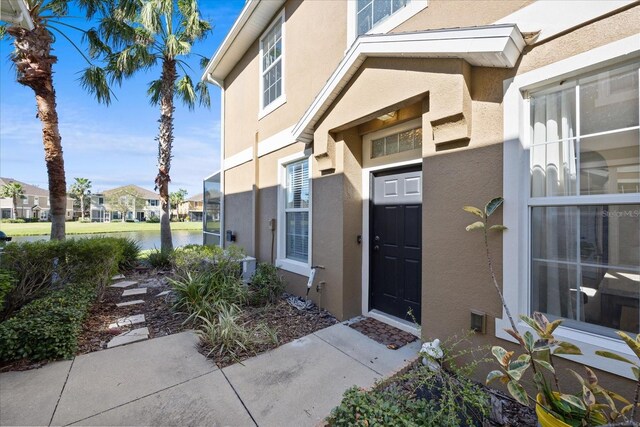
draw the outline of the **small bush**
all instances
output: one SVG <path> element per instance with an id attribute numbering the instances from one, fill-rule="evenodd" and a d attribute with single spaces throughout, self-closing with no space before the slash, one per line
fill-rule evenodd
<path id="1" fill-rule="evenodd" d="M 218 356 L 231 358 L 237 360 L 242 353 L 254 352 L 254 347 L 260 344 L 272 342 L 277 344 L 277 337 L 274 331 L 263 324 L 253 327 L 249 327 L 241 321 L 241 309 L 236 305 L 219 301 L 215 306 L 215 315 L 208 317 L 201 317 L 202 325 L 197 332 L 203 342 L 211 349 L 209 353 L 210 354 L 215 352 Z"/>
<path id="2" fill-rule="evenodd" d="M 120 271 L 127 271 L 132 269 L 136 266 L 139 255 L 140 255 L 141 247 L 138 241 L 130 238 L 118 238 L 114 240 L 120 245 L 121 251 L 121 258 L 118 267 Z"/>
<path id="3" fill-rule="evenodd" d="M 9 361 L 27 358 L 33 361 L 73 357 L 77 349 L 77 339 L 80 332 L 82 323 L 95 296 L 95 292 L 90 285 L 70 285 L 63 289 L 52 293 L 25 306 L 13 317 L 0 324 L 0 360 Z"/>
<path id="4" fill-rule="evenodd" d="M 79 217 L 78 222 L 83 223 L 90 223 L 92 222 L 91 218 L 80 218 Z"/>
<path id="5" fill-rule="evenodd" d="M 7 270 L 0 269 L 0 314 L 4 311 L 5 302 L 8 295 L 12 292 L 15 287 L 15 280 L 11 272 Z"/>
<path id="6" fill-rule="evenodd" d="M 147 224 L 148 223 L 158 223 L 160 222 L 160 218 L 154 215 L 153 215 L 146 219 Z"/>
<path id="7" fill-rule="evenodd" d="M 250 300 L 253 305 L 261 305 L 269 303 L 275 303 L 284 291 L 284 282 L 280 275 L 279 277 L 277 267 L 267 263 L 259 263 L 253 276 L 252 275 L 250 290 Z"/>
<path id="8" fill-rule="evenodd" d="M 155 249 L 149 252 L 147 256 L 147 260 L 152 267 L 158 269 L 166 269 L 171 267 L 172 261 L 172 253 L 169 251 L 163 251 Z"/>
<path id="9" fill-rule="evenodd" d="M 3 219 L 2 222 L 7 223 L 26 223 L 25 219 L 19 218 L 17 219 Z"/>

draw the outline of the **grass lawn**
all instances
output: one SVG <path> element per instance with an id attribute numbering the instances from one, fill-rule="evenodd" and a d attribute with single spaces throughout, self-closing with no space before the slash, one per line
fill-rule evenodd
<path id="1" fill-rule="evenodd" d="M 103 223 L 92 223 L 66 222 L 66 234 L 84 234 L 103 233 L 160 230 L 160 224 L 140 222 L 136 223 L 119 222 Z M 9 236 L 21 236 L 44 235 L 50 234 L 51 223 L 47 222 L 16 224 L 18 223 L 6 223 L 0 222 L 0 230 L 4 232 Z M 202 230 L 202 222 L 171 222 L 171 230 Z"/>

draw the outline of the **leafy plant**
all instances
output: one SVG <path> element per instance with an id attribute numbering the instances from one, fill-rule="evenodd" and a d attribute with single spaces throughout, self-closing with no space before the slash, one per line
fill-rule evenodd
<path id="1" fill-rule="evenodd" d="M 0 314 L 2 314 L 4 310 L 5 302 L 8 295 L 12 292 L 15 287 L 15 280 L 11 272 L 7 270 L 0 269 Z"/>
<path id="2" fill-rule="evenodd" d="M 519 318 L 534 331 L 536 336 L 528 330 L 521 334 L 517 327 L 504 298 L 494 272 L 488 241 L 488 231 L 503 232 L 508 228 L 499 224 L 488 226 L 489 217 L 503 204 L 503 198 L 499 197 L 489 201 L 483 210 L 472 206 L 465 206 L 463 210 L 482 218 L 466 227 L 467 231 L 483 231 L 487 262 L 494 286 L 500 298 L 512 328 L 504 330 L 518 342 L 523 353 L 518 355 L 499 346 L 492 347 L 492 353 L 501 369 L 491 371 L 487 377 L 487 383 L 498 379 L 505 384 L 510 394 L 523 405 L 528 405 L 530 400 L 558 419 L 572 426 L 595 425 L 602 425 L 629 421 L 625 414 L 631 411 L 631 421 L 635 416 L 635 409 L 638 405 L 638 395 L 640 391 L 640 365 L 614 353 L 603 351 L 595 352 L 601 356 L 631 364 L 633 373 L 637 380 L 635 397 L 633 404 L 617 393 L 605 389 L 598 384 L 598 380 L 593 370 L 585 366 L 586 376 L 582 376 L 573 370 L 570 370 L 581 385 L 581 391 L 576 394 L 562 393 L 553 358 L 559 355 L 582 355 L 582 351 L 574 344 L 558 340 L 552 334 L 562 323 L 562 319 L 550 321 L 541 313 L 535 311 L 532 318 L 522 314 Z M 523 385 L 524 375 L 530 368 L 539 398 L 535 400 L 529 396 Z M 621 332 L 617 333 L 640 359 L 640 334 L 634 339 Z M 622 402 L 625 406 L 619 410 L 615 401 Z M 553 377 L 553 386 L 548 379 L 548 376 Z"/>
<path id="3" fill-rule="evenodd" d="M 148 263 L 154 268 L 159 269 L 167 269 L 171 267 L 172 251 L 164 251 L 155 249 L 148 253 L 147 258 Z"/>
<path id="4" fill-rule="evenodd" d="M 77 347 L 77 339 L 80 332 L 82 323 L 95 296 L 95 292 L 91 285 L 74 285 L 70 284 L 63 289 L 52 293 L 25 306 L 14 316 L 0 324 L 0 361 L 10 361 L 25 358 L 35 361 L 49 359 L 70 358 L 75 354 Z"/>
<path id="5" fill-rule="evenodd" d="M 269 303 L 275 303 L 284 291 L 285 284 L 282 278 L 278 273 L 278 269 L 273 265 L 266 263 L 259 263 L 254 274 L 251 279 L 249 291 L 250 291 L 250 300 L 253 305 L 261 305 Z"/>

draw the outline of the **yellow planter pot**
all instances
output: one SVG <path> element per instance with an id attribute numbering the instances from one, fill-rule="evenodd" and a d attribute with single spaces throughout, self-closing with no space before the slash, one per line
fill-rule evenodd
<path id="1" fill-rule="evenodd" d="M 542 407 L 543 398 L 542 394 L 538 394 L 536 398 L 537 403 L 536 408 L 536 413 L 539 422 L 542 427 L 571 427 L 570 425 L 558 419 L 548 412 Z"/>

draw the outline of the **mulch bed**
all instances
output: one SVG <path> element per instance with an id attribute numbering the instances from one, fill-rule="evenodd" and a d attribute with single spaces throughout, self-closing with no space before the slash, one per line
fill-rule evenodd
<path id="1" fill-rule="evenodd" d="M 211 352 L 211 348 L 201 344 L 200 349 L 201 353 L 213 359 L 218 366 L 222 368 L 247 359 L 256 355 L 276 348 L 282 345 L 332 325 L 339 323 L 330 313 L 315 306 L 308 310 L 299 311 L 286 302 L 286 296 L 272 305 L 261 307 L 248 307 L 244 308 L 243 320 L 248 328 L 256 327 L 262 323 L 276 331 L 278 343 L 270 343 L 256 344 L 250 351 L 239 353 L 236 358 L 221 356 L 215 352 Z"/>
<path id="2" fill-rule="evenodd" d="M 387 348 L 395 350 L 418 339 L 412 334 L 391 326 L 372 318 L 366 318 L 359 321 L 349 324 L 349 326 L 377 342 L 387 346 Z"/>
<path id="3" fill-rule="evenodd" d="M 182 324 L 187 316 L 171 310 L 171 301 L 165 297 L 156 297 L 158 293 L 171 289 L 164 279 L 164 275 L 156 272 L 128 275 L 126 280 L 138 280 L 138 287 L 148 287 L 147 294 L 122 298 L 122 294 L 125 289 L 108 287 L 102 299 L 93 305 L 88 315 L 79 338 L 77 355 L 105 349 L 108 343 L 114 336 L 132 329 L 144 327 L 149 328 L 149 338 L 159 337 L 181 332 L 190 328 Z M 108 326 L 119 318 L 143 313 L 145 317 L 145 323 L 110 330 Z M 144 300 L 145 304 L 140 304 L 122 307 L 117 307 L 115 304 L 137 299 Z M 135 285 L 126 289 L 134 289 Z"/>

